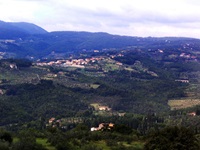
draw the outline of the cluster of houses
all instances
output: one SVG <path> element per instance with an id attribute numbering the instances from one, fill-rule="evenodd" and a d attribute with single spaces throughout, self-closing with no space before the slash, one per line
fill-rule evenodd
<path id="1" fill-rule="evenodd" d="M 66 128 L 66 125 L 71 124 L 83 123 L 83 118 L 79 117 L 71 117 L 65 118 L 57 119 L 53 117 L 49 119 L 47 124 L 45 125 L 48 127 L 55 127 L 62 128 Z"/>
<path id="2" fill-rule="evenodd" d="M 93 63 L 104 60 L 107 58 L 111 58 L 112 59 L 116 57 L 120 57 L 124 56 L 124 55 L 120 53 L 121 54 L 113 55 L 108 56 L 110 57 L 101 56 L 88 58 L 80 59 L 72 59 L 62 60 L 58 60 L 47 62 L 38 62 L 34 65 L 39 66 L 51 66 L 66 67 L 72 67 L 81 68 L 85 68 L 86 65 L 91 65 L 91 63 Z M 116 63 L 117 65 L 121 66 L 122 64 L 123 63 L 117 62 Z"/>
<path id="3" fill-rule="evenodd" d="M 112 109 L 107 106 L 100 106 L 99 105 L 98 110 L 103 111 L 110 111 Z"/>
<path id="4" fill-rule="evenodd" d="M 11 64 L 8 66 L 12 69 L 17 69 L 18 68 L 16 64 Z"/>
<path id="5" fill-rule="evenodd" d="M 182 52 L 179 56 L 186 59 L 191 59 L 195 61 L 197 61 L 197 57 L 190 54 L 183 53 Z"/>
<path id="6" fill-rule="evenodd" d="M 124 55 L 120 53 L 121 54 L 114 55 L 109 56 L 112 58 L 119 57 L 123 57 Z"/>
<path id="7" fill-rule="evenodd" d="M 89 130 L 92 131 L 97 131 L 112 130 L 114 126 L 114 124 L 112 123 L 100 123 L 98 127 L 93 127 Z M 48 124 L 45 126 L 51 126 L 49 127 L 57 128 L 62 127 L 61 121 L 62 123 L 61 119 L 57 120 L 55 120 L 57 119 L 53 117 L 48 120 Z"/>
<path id="8" fill-rule="evenodd" d="M 59 60 L 47 62 L 39 62 L 35 64 L 38 66 L 52 66 L 67 67 L 72 67 L 83 68 L 90 63 L 93 63 L 97 61 L 102 60 L 105 58 L 103 57 L 93 57 L 91 58 L 81 59 L 77 59 L 63 60 Z"/>
<path id="9" fill-rule="evenodd" d="M 189 83 L 189 80 L 185 79 L 179 79 L 175 80 L 176 82 Z"/>
<path id="10" fill-rule="evenodd" d="M 52 117 L 54 118 L 50 118 L 47 125 L 45 126 L 57 127 L 61 127 L 61 120 L 56 120 L 56 118 Z"/>
<path id="11" fill-rule="evenodd" d="M 114 124 L 112 123 L 101 123 L 101 125 L 100 123 L 98 127 L 93 127 L 92 126 L 91 131 L 99 131 L 108 130 L 112 130 L 114 126 Z"/>

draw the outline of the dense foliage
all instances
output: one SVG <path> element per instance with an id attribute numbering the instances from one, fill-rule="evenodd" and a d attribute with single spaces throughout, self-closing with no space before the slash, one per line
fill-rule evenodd
<path id="1" fill-rule="evenodd" d="M 146 144 L 145 145 L 144 149 L 147 150 L 153 150 L 157 149 L 162 150 L 178 150 L 183 149 L 192 150 L 196 150 L 200 149 L 200 146 L 194 134 L 191 130 L 184 127 L 168 127 L 164 129 L 163 129 L 160 131 L 155 132 L 154 134 L 150 136 L 150 138 Z"/>

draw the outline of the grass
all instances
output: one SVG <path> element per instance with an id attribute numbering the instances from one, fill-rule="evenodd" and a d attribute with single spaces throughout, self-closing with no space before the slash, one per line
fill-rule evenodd
<path id="1" fill-rule="evenodd" d="M 105 141 L 99 141 L 94 143 L 96 144 L 94 145 L 98 145 L 97 146 L 102 148 L 104 150 L 112 150 L 107 146 Z"/>
<path id="2" fill-rule="evenodd" d="M 94 115 L 101 116 L 106 116 L 104 117 L 108 116 L 112 116 L 112 113 L 108 111 L 96 111 L 95 110 Z"/>
<path id="3" fill-rule="evenodd" d="M 169 107 L 170 105 L 171 110 L 181 109 L 191 107 L 198 105 L 200 105 L 200 99 L 181 99 L 179 100 L 169 100 L 168 103 Z"/>
<path id="4" fill-rule="evenodd" d="M 114 71 L 115 70 L 119 70 L 119 66 L 115 64 L 106 64 L 106 69 L 109 70 Z"/>
<path id="5" fill-rule="evenodd" d="M 20 140 L 18 138 L 14 137 L 13 139 L 13 143 L 16 143 Z"/>
<path id="6" fill-rule="evenodd" d="M 142 150 L 144 147 L 144 143 L 143 143 L 139 141 L 135 141 L 130 144 L 128 144 L 125 142 L 121 143 L 126 147 L 130 147 L 136 150 Z M 105 141 L 103 140 L 101 141 L 95 142 L 95 146 L 96 144 L 97 146 L 102 148 L 104 150 L 110 150 L 112 149 L 108 146 L 107 146 Z"/>
<path id="7" fill-rule="evenodd" d="M 125 70 L 129 71 L 133 71 L 135 70 L 129 67 L 127 67 L 123 69 L 125 69 Z"/>
<path id="8" fill-rule="evenodd" d="M 94 89 L 96 89 L 101 85 L 97 84 L 91 84 L 90 87 Z"/>
<path id="9" fill-rule="evenodd" d="M 47 138 L 36 138 L 36 142 L 39 144 L 43 145 L 46 149 L 51 150 L 56 150 L 56 148 L 55 147 L 50 145 L 51 144 L 47 142 Z M 17 137 L 13 138 L 13 143 L 17 143 L 19 140 L 19 138 L 15 138 Z"/>
<path id="10" fill-rule="evenodd" d="M 132 147 L 135 147 L 133 148 L 137 150 L 141 149 L 142 150 L 144 147 L 144 143 L 137 141 L 131 143 Z"/>
<path id="11" fill-rule="evenodd" d="M 132 147 L 134 149 L 138 150 L 142 150 L 144 146 L 144 143 L 143 143 L 139 141 L 135 141 L 133 142 L 129 144 L 128 144 L 125 142 L 123 142 L 123 145 L 127 147 Z M 43 145 L 46 149 L 51 150 L 56 150 L 56 148 L 55 147 L 50 145 L 51 144 L 47 142 L 47 138 L 38 138 L 37 137 L 36 142 L 39 144 Z M 101 141 L 91 142 L 91 144 L 94 144 L 98 147 L 102 148 L 104 150 L 110 150 L 112 149 L 108 146 L 107 145 L 105 141 L 103 140 L 99 140 Z M 18 138 L 14 138 L 13 141 L 13 143 L 15 143 L 19 141 L 19 139 Z"/>
<path id="12" fill-rule="evenodd" d="M 43 76 L 48 73 L 46 70 L 39 69 L 34 67 L 29 67 L 31 68 L 24 68 L 17 70 L 4 69 L 0 68 L 0 80 L 3 79 L 5 79 L 9 81 L 9 84 L 16 84 L 29 83 L 33 80 L 31 79 L 35 79 L 39 78 L 37 76 L 39 75 L 40 77 Z"/>
<path id="13" fill-rule="evenodd" d="M 55 150 L 57 149 L 49 144 L 51 143 L 48 143 L 46 138 L 37 138 L 36 141 L 37 143 L 42 145 L 49 150 Z"/>

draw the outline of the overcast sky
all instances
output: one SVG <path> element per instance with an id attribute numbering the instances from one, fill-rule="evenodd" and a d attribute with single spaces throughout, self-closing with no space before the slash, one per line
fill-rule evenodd
<path id="1" fill-rule="evenodd" d="M 200 0 L 0 0 L 0 20 L 10 22 L 30 22 L 38 25 L 49 31 L 80 31 L 103 32 L 107 32 L 113 34 L 136 36 L 140 36 L 144 37 L 149 36 L 154 36 L 158 37 L 167 36 L 172 36 L 193 37 L 200 38 Z"/>

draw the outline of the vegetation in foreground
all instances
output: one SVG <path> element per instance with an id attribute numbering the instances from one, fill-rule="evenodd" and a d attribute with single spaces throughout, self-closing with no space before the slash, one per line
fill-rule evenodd
<path id="1" fill-rule="evenodd" d="M 177 149 L 198 150 L 200 146 L 199 136 L 194 134 L 194 132 L 188 128 L 177 126 L 166 127 L 162 129 L 152 130 L 146 135 L 142 136 L 130 128 L 124 125 L 118 125 L 110 129 L 103 128 L 105 129 L 98 131 L 90 131 L 88 127 L 82 124 L 79 124 L 74 128 L 68 131 L 59 130 L 58 128 L 49 128 L 45 130 L 40 130 L 40 131 L 32 129 L 25 130 L 10 134 L 12 133 L 1 129 L 0 136 L 0 149 L 3 150 L 29 150 L 27 149 L 36 150 L 92 150 L 141 150 L 153 150 L 157 149 L 162 150 L 173 150 Z"/>

